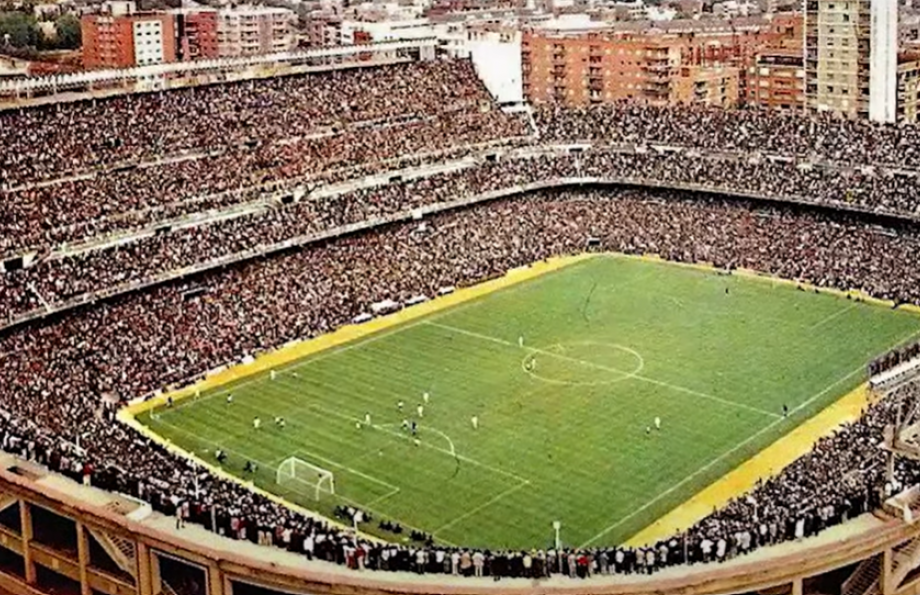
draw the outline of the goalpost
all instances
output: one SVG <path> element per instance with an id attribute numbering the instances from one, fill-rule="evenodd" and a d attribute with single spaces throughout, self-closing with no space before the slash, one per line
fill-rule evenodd
<path id="1" fill-rule="evenodd" d="M 278 467 L 276 473 L 276 484 L 283 486 L 298 485 L 314 491 L 315 499 L 319 500 L 322 493 L 335 494 L 334 474 L 328 470 L 305 461 L 296 457 L 288 457 Z"/>

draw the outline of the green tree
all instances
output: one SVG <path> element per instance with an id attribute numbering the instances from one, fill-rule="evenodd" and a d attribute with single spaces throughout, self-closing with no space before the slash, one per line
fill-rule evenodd
<path id="1" fill-rule="evenodd" d="M 19 48 L 30 47 L 37 47 L 39 40 L 39 33 L 36 20 L 32 15 L 16 11 L 9 12 L 0 12 L 0 46 L 9 45 Z"/>
<path id="2" fill-rule="evenodd" d="M 59 49 L 75 49 L 81 47 L 81 24 L 79 19 L 71 13 L 66 13 L 61 15 L 54 21 L 57 39 L 56 46 Z"/>

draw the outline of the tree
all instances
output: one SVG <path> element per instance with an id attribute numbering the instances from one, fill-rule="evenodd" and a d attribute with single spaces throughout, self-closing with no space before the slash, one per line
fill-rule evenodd
<path id="1" fill-rule="evenodd" d="M 4 45 L 8 45 L 19 48 L 32 47 L 37 47 L 39 40 L 39 33 L 36 20 L 32 15 L 16 11 L 12 12 L 0 12 L 0 46 Z"/>
<path id="2" fill-rule="evenodd" d="M 66 13 L 59 16 L 54 22 L 56 31 L 56 47 L 59 49 L 78 49 L 81 45 L 81 24 L 79 19 L 71 13 Z"/>

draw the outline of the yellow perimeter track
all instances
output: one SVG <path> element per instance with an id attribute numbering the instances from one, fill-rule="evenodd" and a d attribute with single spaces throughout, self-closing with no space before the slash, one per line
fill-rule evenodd
<path id="1" fill-rule="evenodd" d="M 753 489 L 759 481 L 775 476 L 784 468 L 810 451 L 818 439 L 829 434 L 843 424 L 852 422 L 860 418 L 863 410 L 872 402 L 871 394 L 863 384 L 832 404 L 737 467 L 627 540 L 627 545 L 638 546 L 652 544 L 680 533 L 735 498 Z"/>
<path id="2" fill-rule="evenodd" d="M 305 515 L 316 517 L 316 513 L 292 503 L 233 475 L 165 439 L 137 420 L 136 416 L 166 404 L 170 398 L 175 402 L 213 389 L 282 367 L 309 356 L 401 325 L 411 321 L 461 304 L 590 258 L 590 253 L 574 256 L 554 258 L 539 262 L 525 268 L 513 269 L 503 276 L 471 287 L 458 289 L 452 293 L 403 309 L 398 312 L 357 325 L 346 325 L 331 333 L 309 340 L 290 343 L 278 349 L 259 356 L 255 360 L 222 369 L 189 386 L 128 405 L 119 411 L 118 419 L 143 435 L 161 444 L 169 451 L 196 462 L 221 478 L 238 484 Z M 351 529 L 323 516 L 324 521 L 346 529 Z M 380 541 L 373 536 L 362 534 L 364 538 Z"/>
<path id="3" fill-rule="evenodd" d="M 201 394 L 219 387 L 280 368 L 307 357 L 393 328 L 594 257 L 591 253 L 543 260 L 525 268 L 514 269 L 501 277 L 436 298 L 361 324 L 344 326 L 333 332 L 310 340 L 294 342 L 249 361 L 218 370 L 197 383 L 129 405 L 119 412 L 119 419 L 177 454 L 196 461 L 220 477 L 248 487 L 271 499 L 308 515 L 315 514 L 238 478 L 163 439 L 149 428 L 136 420 L 136 416 L 166 404 L 169 398 L 175 401 Z M 871 394 L 863 384 L 755 455 L 629 539 L 628 545 L 641 546 L 677 534 L 735 498 L 750 490 L 760 481 L 774 476 L 796 459 L 810 451 L 816 441 L 842 425 L 856 420 L 871 402 Z M 712 265 L 669 262 L 654 255 L 638 256 L 616 254 L 612 256 L 691 268 L 711 273 L 717 271 Z M 795 286 L 811 291 L 813 286 L 745 270 L 735 270 L 732 274 L 756 280 Z M 882 306 L 892 307 L 893 303 L 869 297 L 859 292 L 819 288 L 820 292 L 856 299 Z M 907 305 L 900 308 L 920 314 L 920 308 Z"/>
<path id="4" fill-rule="evenodd" d="M 330 349 L 388 330 L 406 323 L 470 301 L 497 291 L 591 258 L 591 253 L 582 255 L 554 258 L 538 262 L 526 268 L 513 269 L 503 276 L 469 287 L 459 289 L 453 292 L 401 310 L 395 313 L 360 324 L 346 325 L 331 333 L 313 339 L 291 343 L 278 349 L 259 356 L 253 361 L 225 368 L 190 386 L 160 395 L 142 402 L 134 403 L 121 411 L 133 417 L 162 405 L 170 398 L 175 402 L 242 379 L 286 366 L 293 362 Z"/>

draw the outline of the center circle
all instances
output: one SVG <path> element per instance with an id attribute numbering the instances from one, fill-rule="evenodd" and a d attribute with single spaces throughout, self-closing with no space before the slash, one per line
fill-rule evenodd
<path id="1" fill-rule="evenodd" d="M 635 377 L 643 370 L 645 362 L 641 354 L 632 348 L 614 343 L 594 341 L 571 341 L 554 344 L 543 348 L 526 348 L 528 352 L 521 362 L 521 369 L 532 377 L 543 382 L 569 386 L 596 386 L 616 383 Z"/>

